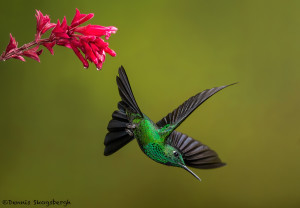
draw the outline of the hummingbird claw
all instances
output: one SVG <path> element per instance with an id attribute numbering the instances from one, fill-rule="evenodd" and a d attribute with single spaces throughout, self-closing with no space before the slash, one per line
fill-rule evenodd
<path id="1" fill-rule="evenodd" d="M 132 131 L 128 129 L 124 130 L 131 136 L 133 136 L 134 135 Z"/>
<path id="2" fill-rule="evenodd" d="M 127 124 L 127 128 L 130 129 L 135 129 L 136 127 L 136 125 L 134 124 Z"/>

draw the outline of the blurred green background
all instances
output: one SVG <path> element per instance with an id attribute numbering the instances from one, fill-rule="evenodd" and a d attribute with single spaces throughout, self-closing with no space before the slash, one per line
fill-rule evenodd
<path id="1" fill-rule="evenodd" d="M 3 52 L 9 40 L 10 32 L 21 45 L 33 40 L 35 32 L 35 8 L 40 10 L 54 21 L 66 15 L 68 22 L 72 20 L 76 7 L 83 13 L 94 13 L 95 17 L 89 23 L 116 27 L 120 30 L 109 39 L 110 47 L 118 53 L 116 58 L 108 56 L 101 72 L 92 63 L 88 70 L 84 70 L 81 63 L 70 49 L 56 46 L 53 57 L 46 49 L 41 56 L 41 64 L 29 59 L 24 63 L 15 59 L 0 63 L 0 166 L 0 200 L 70 200 L 73 208 L 123 207 L 300 207 L 300 136 L 299 132 L 300 46 L 300 1 L 161 1 L 58 1 L 47 1 L 9 1 L 1 3 L 0 11 L 1 23 L 0 46 Z M 180 126 L 179 130 L 199 140 L 216 150 L 227 166 L 223 168 L 212 170 L 191 169 L 203 179 L 201 183 L 183 169 L 164 166 L 150 160 L 143 154 L 135 140 L 110 157 L 103 156 L 104 147 L 103 141 L 107 132 L 106 127 L 119 100 L 115 77 L 121 63 L 125 67 L 138 103 L 143 112 L 156 122 L 191 96 L 205 89 L 239 81 L 238 85 L 229 88 L 216 95 L 197 110 Z"/>

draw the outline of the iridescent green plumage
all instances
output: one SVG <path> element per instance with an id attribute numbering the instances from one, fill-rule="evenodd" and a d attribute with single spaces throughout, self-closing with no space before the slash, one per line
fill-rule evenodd
<path id="1" fill-rule="evenodd" d="M 157 162 L 166 165 L 184 168 L 200 180 L 201 179 L 185 166 L 189 166 L 201 169 L 209 169 L 224 166 L 216 153 L 208 147 L 186 135 L 176 131 L 175 130 L 194 110 L 215 93 L 230 85 L 210 89 L 197 94 L 189 99 L 176 109 L 165 117 L 156 123 L 141 112 L 136 102 L 129 83 L 127 76 L 123 67 L 120 67 L 119 72 L 119 77 L 117 77 L 117 83 L 122 100 L 118 105 L 118 110 L 113 113 L 112 118 L 108 126 L 109 133 L 107 134 L 104 142 L 105 146 L 105 150 L 104 154 L 108 155 L 112 154 L 124 146 L 133 139 L 136 138 L 141 149 L 148 157 Z"/>
<path id="2" fill-rule="evenodd" d="M 147 116 L 143 114 L 145 116 L 142 118 L 134 118 L 132 122 L 135 126 L 133 130 L 134 135 L 137 140 L 140 147 L 145 154 L 156 162 L 161 163 L 167 165 L 179 166 L 178 162 L 180 162 L 184 165 L 183 159 L 179 157 L 180 161 L 179 159 L 173 156 L 173 152 L 178 150 L 173 147 L 165 143 L 166 137 L 166 129 L 162 130 L 158 128 L 156 124 L 151 121 Z M 171 132 L 170 128 L 168 131 Z"/>

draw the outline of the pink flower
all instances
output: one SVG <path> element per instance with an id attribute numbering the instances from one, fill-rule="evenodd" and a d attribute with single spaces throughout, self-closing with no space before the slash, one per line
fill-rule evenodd
<path id="1" fill-rule="evenodd" d="M 71 27 L 73 27 L 73 28 L 85 22 L 94 17 L 94 14 L 92 13 L 85 15 L 87 14 L 80 14 L 80 12 L 76 7 L 76 13 L 71 23 Z"/>
<path id="2" fill-rule="evenodd" d="M 46 15 L 44 16 L 41 11 L 37 10 L 36 11 L 37 14 L 35 15 L 37 20 L 37 24 L 36 39 L 37 40 L 41 38 L 41 34 L 42 35 L 48 30 L 54 27 L 55 27 L 55 25 L 54 23 L 50 23 L 50 19 L 48 15 Z"/>
<path id="3" fill-rule="evenodd" d="M 89 23 L 89 25 L 82 27 L 75 28 L 75 32 L 77 32 L 87 36 L 88 35 L 103 36 L 107 36 L 104 38 L 108 39 L 112 33 L 116 33 L 117 29 L 117 28 L 112 26 L 106 27 L 105 27 L 98 25 L 90 25 Z"/>
<path id="4" fill-rule="evenodd" d="M 108 27 L 97 25 L 90 25 L 79 27 L 78 26 L 92 18 L 93 18 L 94 14 L 81 14 L 77 8 L 76 13 L 72 21 L 70 26 L 68 26 L 66 18 L 63 19 L 62 24 L 58 21 L 55 28 L 54 28 L 50 37 L 60 37 L 56 39 L 56 44 L 67 47 L 72 49 L 77 56 L 82 62 L 85 68 L 89 67 L 87 60 L 93 62 L 96 66 L 99 71 L 102 67 L 103 63 L 105 59 L 106 53 L 110 54 L 112 56 L 116 56 L 116 54 L 113 50 L 108 47 L 108 43 L 103 44 L 103 39 L 101 39 L 101 36 L 105 36 L 107 40 L 112 33 L 116 33 L 117 28 L 112 26 Z M 82 54 L 86 55 L 84 58 Z"/>
<path id="5" fill-rule="evenodd" d="M 39 56 L 42 52 L 43 51 L 42 49 L 38 51 L 39 46 L 37 46 L 35 47 L 30 49 L 23 52 L 23 55 L 33 59 L 39 62 L 40 62 L 40 60 Z"/>
<path id="6" fill-rule="evenodd" d="M 50 22 L 50 17 L 47 15 L 43 15 L 41 11 L 36 10 L 37 27 L 34 41 L 19 48 L 17 47 L 17 43 L 14 38 L 10 35 L 10 42 L 7 47 L 5 52 L 1 55 L 0 60 L 6 60 L 12 58 L 21 59 L 19 60 L 25 61 L 24 56 L 30 57 L 35 60 L 40 61 L 39 57 L 43 51 L 38 49 L 41 44 L 48 49 L 52 55 L 54 54 L 53 47 L 57 45 L 63 46 L 72 49 L 85 68 L 89 67 L 88 59 L 92 64 L 93 62 L 99 71 L 101 69 L 106 57 L 106 53 L 112 56 L 116 56 L 116 52 L 108 47 L 109 44 L 100 37 L 104 36 L 107 41 L 111 35 L 117 32 L 117 28 L 113 26 L 106 27 L 98 25 L 93 25 L 79 26 L 94 17 L 94 13 L 86 14 L 81 14 L 77 8 L 75 15 L 69 26 L 65 16 L 61 22 L 58 20 L 56 24 Z M 49 38 L 45 39 L 41 39 L 43 34 L 52 28 L 52 30 Z"/>
<path id="7" fill-rule="evenodd" d="M 6 49 L 5 53 L 8 53 L 12 51 L 12 50 L 17 48 L 18 44 L 13 36 L 10 34 L 10 41 Z"/>
<path id="8" fill-rule="evenodd" d="M 1 57 L 4 56 L 9 53 L 13 53 L 17 48 L 18 44 L 13 36 L 10 33 L 10 41 L 6 48 L 5 53 L 4 51 L 2 55 L 1 56 Z M 17 54 L 13 54 L 10 58 L 13 58 L 18 59 L 22 61 L 25 61 L 25 59 L 21 56 Z"/>

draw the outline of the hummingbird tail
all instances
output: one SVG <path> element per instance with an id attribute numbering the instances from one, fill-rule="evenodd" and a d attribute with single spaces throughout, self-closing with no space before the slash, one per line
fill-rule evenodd
<path id="1" fill-rule="evenodd" d="M 127 144 L 134 139 L 133 135 L 130 134 L 130 129 L 129 131 L 128 127 L 130 123 L 127 117 L 125 107 L 123 102 L 122 101 L 118 103 L 118 108 L 119 110 L 114 111 L 112 115 L 112 119 L 109 123 L 107 128 L 109 132 L 107 134 L 104 141 L 105 148 L 104 153 L 105 156 L 111 155 Z"/>

